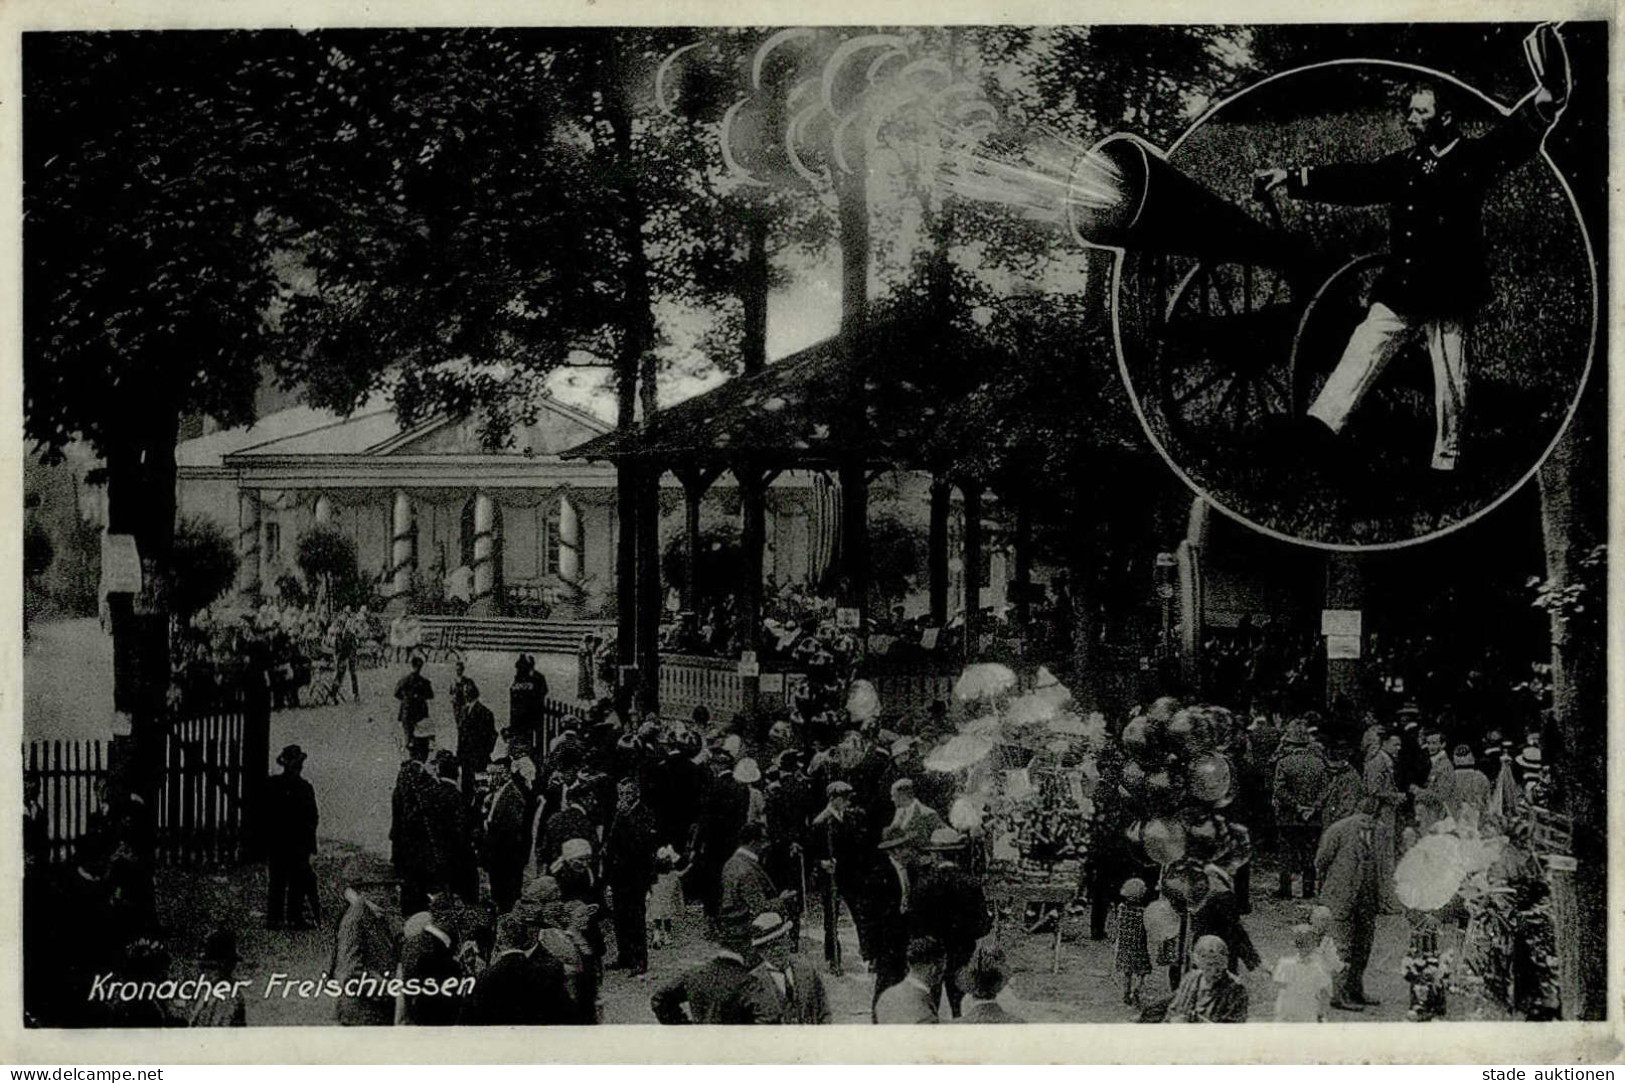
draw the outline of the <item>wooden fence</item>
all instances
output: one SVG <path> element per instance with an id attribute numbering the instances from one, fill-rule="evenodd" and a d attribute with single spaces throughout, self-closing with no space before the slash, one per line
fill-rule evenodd
<path id="1" fill-rule="evenodd" d="M 256 734 L 262 743 L 266 738 L 262 728 L 251 725 L 241 701 L 228 700 L 171 722 L 161 742 L 155 813 L 155 858 L 166 864 L 225 864 L 245 859 L 248 844 L 249 804 L 265 771 L 251 747 Z M 25 788 L 37 780 L 46 823 L 46 860 L 57 862 L 71 860 L 105 808 L 102 786 L 110 774 L 112 749 L 99 740 L 67 741 L 35 740 L 23 747 Z"/>
<path id="2" fill-rule="evenodd" d="M 248 799 L 248 780 L 245 768 L 245 713 L 241 702 L 225 701 L 211 710 L 173 721 L 166 734 L 157 806 L 156 844 L 158 860 L 175 864 L 217 864 L 241 861 L 246 840 L 245 809 Z"/>
<path id="3" fill-rule="evenodd" d="M 79 840 L 87 834 L 96 816 L 105 810 L 103 792 L 98 783 L 105 781 L 107 772 L 101 740 L 61 741 L 35 740 L 23 747 L 25 790 L 36 781 L 40 787 L 40 801 L 45 822 L 46 846 L 42 857 L 51 862 L 69 861 L 75 856 Z"/>

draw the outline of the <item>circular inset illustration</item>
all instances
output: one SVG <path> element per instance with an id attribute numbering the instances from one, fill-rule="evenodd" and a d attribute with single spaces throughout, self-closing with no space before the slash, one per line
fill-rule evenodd
<path id="1" fill-rule="evenodd" d="M 1164 153 L 1133 135 L 1110 136 L 1078 161 L 1071 180 L 1071 227 L 1085 243 L 1117 249 L 1114 313 L 1121 371 L 1146 432 L 1181 478 L 1222 510 L 1270 534 L 1322 547 L 1353 549 L 1404 545 L 1459 527 L 1502 501 L 1532 476 L 1572 415 L 1593 355 L 1597 306 L 1592 249 L 1571 193 L 1541 145 L 1566 103 L 1567 77 L 1547 78 L 1511 110 L 1443 74 L 1392 62 L 1346 60 L 1273 77 L 1217 106 Z"/>

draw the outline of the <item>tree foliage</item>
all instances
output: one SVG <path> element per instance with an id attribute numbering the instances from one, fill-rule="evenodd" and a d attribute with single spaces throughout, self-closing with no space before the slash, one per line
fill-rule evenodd
<path id="1" fill-rule="evenodd" d="M 228 590 L 235 580 L 239 562 L 234 546 L 225 529 L 213 520 L 199 517 L 186 517 L 176 527 L 174 546 L 174 565 L 185 571 L 175 579 L 171 592 L 172 613 L 183 619 L 208 607 Z"/>

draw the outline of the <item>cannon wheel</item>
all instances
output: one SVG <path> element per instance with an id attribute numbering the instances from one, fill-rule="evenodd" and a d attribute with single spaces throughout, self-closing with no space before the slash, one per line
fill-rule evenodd
<path id="1" fill-rule="evenodd" d="M 1306 305 L 1291 346 L 1292 406 L 1296 415 L 1304 414 L 1333 371 L 1355 327 L 1363 320 L 1369 308 L 1372 289 L 1387 263 L 1386 254 L 1374 253 L 1354 257 L 1329 276 Z M 1431 371 L 1419 336 L 1389 362 L 1387 373 L 1369 393 L 1385 410 L 1431 417 Z"/>
<path id="2" fill-rule="evenodd" d="M 1170 430 L 1183 440 L 1228 446 L 1258 433 L 1269 417 L 1288 413 L 1292 404 L 1287 339 L 1294 312 L 1290 280 L 1274 269 L 1247 264 L 1198 262 L 1178 277 L 1163 313 L 1156 371 L 1158 399 Z"/>

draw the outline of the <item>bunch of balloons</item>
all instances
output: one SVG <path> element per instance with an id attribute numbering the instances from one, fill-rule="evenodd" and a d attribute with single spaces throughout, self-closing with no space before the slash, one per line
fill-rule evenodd
<path id="1" fill-rule="evenodd" d="M 1230 864 L 1247 845 L 1246 828 L 1228 821 L 1223 812 L 1235 797 L 1235 770 L 1222 749 L 1231 721 L 1223 708 L 1192 706 L 1183 708 L 1166 696 L 1126 724 L 1120 738 L 1124 756 L 1119 790 L 1127 812 L 1129 841 L 1163 869 L 1163 895 L 1180 908 L 1199 905 L 1207 883 L 1203 868 L 1210 863 Z"/>

